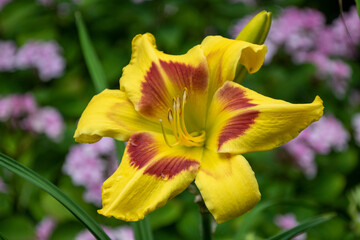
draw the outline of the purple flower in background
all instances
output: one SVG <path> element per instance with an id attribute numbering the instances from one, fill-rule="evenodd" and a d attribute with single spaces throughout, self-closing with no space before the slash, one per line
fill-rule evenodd
<path id="1" fill-rule="evenodd" d="M 1 11 L 3 7 L 7 4 L 13 0 L 0 0 L 0 11 Z"/>
<path id="2" fill-rule="evenodd" d="M 46 136 L 55 141 L 59 141 L 62 139 L 62 135 L 64 128 L 64 122 L 63 118 L 59 112 L 55 108 L 49 107 L 44 107 L 39 109 L 28 117 L 24 122 L 25 126 L 30 130 L 34 132 L 39 134 L 44 133 Z"/>
<path id="3" fill-rule="evenodd" d="M 0 41 L 0 71 L 13 71 L 15 66 L 16 46 L 14 42 L 12 41 Z M 1 8 L 1 0 L 0 1 L 0 10 Z"/>
<path id="4" fill-rule="evenodd" d="M 127 226 L 122 226 L 114 229 L 107 227 L 103 227 L 104 230 L 107 234 L 112 240 L 133 240 L 135 239 L 134 234 L 132 228 L 131 228 Z M 85 230 L 81 232 L 75 237 L 75 240 L 96 240 L 92 234 L 87 230 Z"/>
<path id="5" fill-rule="evenodd" d="M 63 118 L 59 112 L 55 108 L 49 107 L 39 107 L 36 102 L 32 94 L 28 93 L 23 95 L 17 94 L 10 95 L 5 97 L 0 97 L 0 122 L 9 122 L 12 127 L 21 129 L 26 130 L 33 133 L 40 134 L 44 134 L 48 137 L 54 141 L 60 141 L 64 130 L 64 122 Z"/>
<path id="6" fill-rule="evenodd" d="M 292 228 L 298 225 L 298 221 L 296 219 L 295 215 L 291 213 L 287 213 L 289 214 L 279 215 L 275 216 L 274 221 L 274 222 L 277 226 L 283 230 L 291 229 Z M 306 239 L 307 236 L 305 232 L 304 234 L 301 234 L 293 238 L 295 240 L 302 240 Z"/>
<path id="7" fill-rule="evenodd" d="M 36 240 L 48 240 L 52 234 L 55 227 L 56 227 L 56 220 L 50 217 L 45 217 L 47 218 L 43 218 L 41 222 L 36 226 Z"/>
<path id="8" fill-rule="evenodd" d="M 356 142 L 359 147 L 360 145 L 360 113 L 355 114 L 352 118 L 352 125 L 354 132 L 354 137 Z"/>
<path id="9" fill-rule="evenodd" d="M 115 148 L 113 139 L 109 138 L 104 138 L 93 144 L 78 144 L 71 147 L 63 167 L 63 172 L 70 176 L 74 184 L 77 185 L 84 186 L 86 190 L 83 197 L 84 197 L 85 201 L 93 203 L 99 207 L 101 204 L 101 188 L 103 181 L 116 170 L 118 163 L 116 156 Z"/>
<path id="10" fill-rule="evenodd" d="M 278 50 L 283 47 L 285 51 L 292 59 L 295 64 L 311 63 L 317 67 L 317 78 L 327 80 L 334 93 L 337 97 L 341 98 L 345 95 L 352 72 L 350 66 L 337 57 L 353 58 L 358 51 L 356 49 L 360 42 L 360 20 L 354 6 L 344 15 L 345 21 L 351 35 L 351 40 L 340 17 L 335 20 L 331 25 L 326 25 L 324 15 L 320 12 L 316 10 L 307 8 L 301 9 L 294 7 L 286 7 L 278 17 L 274 19 L 267 39 L 265 43 L 267 46 L 268 52 L 264 63 L 269 63 Z M 229 31 L 234 39 L 251 17 L 247 16 L 242 19 Z"/>
<path id="11" fill-rule="evenodd" d="M 314 123 L 305 131 L 307 144 L 308 143 L 317 153 L 322 154 L 329 154 L 332 148 L 333 149 L 340 152 L 346 150 L 349 139 L 349 134 L 343 126 L 339 120 L 337 120 L 334 116 L 330 115 L 326 115 L 321 118 L 318 122 Z"/>
<path id="12" fill-rule="evenodd" d="M 312 124 L 306 129 L 300 133 L 298 137 L 287 143 L 283 146 L 293 158 L 295 163 L 305 174 L 308 178 L 312 178 L 316 175 L 317 169 L 315 162 L 315 154 L 329 154 L 332 149 L 336 151 L 344 151 L 347 147 L 349 139 L 349 134 L 343 126 L 340 121 L 331 115 L 324 115 L 319 121 Z"/>
<path id="13" fill-rule="evenodd" d="M 310 147 L 303 143 L 298 141 L 290 141 L 290 142 L 286 144 L 286 148 L 290 155 L 295 157 L 295 163 L 304 173 L 309 179 L 311 179 L 315 177 L 317 172 L 317 166 L 315 163 L 315 153 Z"/>
<path id="14" fill-rule="evenodd" d="M 44 81 L 48 81 L 53 78 L 59 77 L 63 74 L 65 67 L 65 62 L 64 58 L 60 55 L 61 51 L 61 47 L 54 41 L 47 42 L 39 41 L 29 41 L 23 46 L 19 49 L 16 58 L 16 64 L 18 68 L 22 69 L 33 68 L 37 68 L 40 79 Z"/>

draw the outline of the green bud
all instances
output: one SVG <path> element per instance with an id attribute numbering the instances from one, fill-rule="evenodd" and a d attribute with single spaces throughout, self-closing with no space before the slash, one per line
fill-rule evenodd
<path id="1" fill-rule="evenodd" d="M 256 44 L 262 44 L 264 43 L 270 29 L 272 16 L 271 12 L 268 12 L 264 10 L 251 19 L 238 35 L 235 40 L 240 40 L 245 41 Z M 241 83 L 245 78 L 247 74 L 247 70 L 243 66 L 239 64 L 238 68 L 237 66 L 237 71 L 235 79 L 236 82 Z"/>
<path id="2" fill-rule="evenodd" d="M 271 23 L 272 16 L 271 12 L 268 12 L 264 10 L 251 19 L 247 25 L 241 31 L 236 38 L 236 40 L 240 40 L 245 41 L 256 44 L 262 44 L 264 43 L 269 31 Z"/>

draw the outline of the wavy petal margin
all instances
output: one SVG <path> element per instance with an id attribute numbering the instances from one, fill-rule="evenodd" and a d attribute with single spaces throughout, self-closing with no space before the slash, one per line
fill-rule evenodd
<path id="1" fill-rule="evenodd" d="M 156 122 L 160 119 L 167 119 L 168 113 L 168 109 L 172 107 L 173 103 L 173 98 L 181 97 L 185 88 L 187 89 L 188 103 L 189 113 L 196 109 L 195 113 L 197 117 L 192 119 L 197 121 L 195 125 L 203 127 L 205 119 L 205 113 L 206 109 L 203 106 L 207 95 L 208 85 L 208 70 L 207 63 L 200 46 L 196 46 L 183 55 L 169 55 L 157 50 L 154 36 L 148 33 L 135 36 L 132 42 L 132 55 L 130 63 L 123 70 L 123 75 L 120 80 L 121 90 L 125 91 L 139 113 L 148 118 Z"/>
<path id="2" fill-rule="evenodd" d="M 211 149 L 218 152 L 240 154 L 244 153 L 270 150 L 279 146 L 287 142 L 296 137 L 299 133 L 313 122 L 319 120 L 323 113 L 323 101 L 317 96 L 313 102 L 309 104 L 292 104 L 287 102 L 266 97 L 242 86 L 233 82 L 226 82 L 223 87 L 217 91 L 210 106 L 208 118 L 207 133 L 209 133 L 206 146 Z"/>
<path id="3" fill-rule="evenodd" d="M 218 88 L 219 88 L 227 81 L 233 81 L 235 77 L 236 71 L 238 64 L 245 66 L 249 73 L 254 73 L 258 71 L 264 62 L 265 55 L 267 50 L 266 45 L 258 45 L 243 41 L 229 39 L 219 36 L 208 36 L 202 41 L 201 46 L 208 61 L 210 81 L 209 82 L 209 98 L 211 98 Z"/>
<path id="4" fill-rule="evenodd" d="M 146 119 L 136 112 L 132 103 L 127 98 L 126 94 L 119 90 L 109 90 L 107 89 L 102 92 L 94 96 L 84 111 L 78 123 L 74 137 L 77 142 L 88 143 L 93 143 L 98 141 L 103 137 L 111 137 L 121 141 L 127 141 L 132 134 L 136 132 L 145 130 L 157 132 L 161 132 L 160 125 L 152 122 Z"/>
<path id="5" fill-rule="evenodd" d="M 103 208 L 97 212 L 103 215 L 109 217 L 113 216 L 124 221 L 135 221 L 143 219 L 149 213 L 165 205 L 168 200 L 185 190 L 189 184 L 193 181 L 198 171 L 203 150 L 200 148 L 188 148 L 178 147 L 170 148 L 163 143 L 162 135 L 155 134 L 151 134 L 147 132 L 133 134 L 128 142 L 124 156 L 120 165 L 116 172 L 104 182 L 102 189 Z"/>
<path id="6" fill-rule="evenodd" d="M 207 207 L 218 223 L 220 223 L 239 216 L 245 213 L 254 207 L 259 201 L 261 197 L 255 175 L 246 159 L 240 155 L 225 154 L 213 152 L 209 150 L 205 150 L 198 175 L 196 177 L 195 182 L 200 191 L 205 203 Z"/>

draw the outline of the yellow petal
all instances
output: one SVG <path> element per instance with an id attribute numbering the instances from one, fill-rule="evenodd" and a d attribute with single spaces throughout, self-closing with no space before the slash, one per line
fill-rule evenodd
<path id="1" fill-rule="evenodd" d="M 313 122 L 319 120 L 323 113 L 323 107 L 322 100 L 317 96 L 313 102 L 309 104 L 292 104 L 287 102 L 266 97 L 233 82 L 226 82 L 223 87 L 218 90 L 214 97 L 209 110 L 207 126 L 207 139 L 206 146 L 215 151 L 241 154 L 242 153 L 270 150 L 283 144 L 296 137 L 299 133 Z"/>
<path id="2" fill-rule="evenodd" d="M 147 133 L 146 131 L 132 135 L 127 145 L 126 150 L 120 165 L 116 172 L 108 179 L 103 183 L 102 192 L 103 208 L 97 212 L 103 215 L 109 217 L 113 216 L 124 221 L 136 221 L 144 218 L 147 214 L 164 205 L 170 199 L 186 189 L 189 184 L 193 181 L 198 171 L 199 165 L 199 160 L 202 154 L 202 148 L 189 148 L 177 147 L 169 148 L 164 142 L 161 135 Z"/>
<path id="3" fill-rule="evenodd" d="M 212 97 L 215 91 L 222 86 L 225 81 L 234 81 L 236 71 L 238 64 L 245 66 L 249 73 L 253 73 L 259 70 L 259 69 L 263 63 L 266 51 L 266 45 L 258 45 L 238 40 L 233 40 L 218 36 L 208 36 L 203 41 L 201 45 L 208 62 L 210 80 L 209 81 L 209 97 Z"/>
<path id="4" fill-rule="evenodd" d="M 125 142 L 134 132 L 148 130 L 150 131 L 161 132 L 160 124 L 155 124 L 149 121 L 136 112 L 132 103 L 127 98 L 125 93 L 119 90 L 109 90 L 107 89 L 93 97 L 84 111 L 78 123 L 74 137 L 77 142 L 90 143 L 97 142 L 103 137 L 111 137 Z"/>
<path id="5" fill-rule="evenodd" d="M 219 153 L 213 152 L 209 150 L 205 150 L 201 163 L 200 169 L 196 177 L 195 182 L 200 191 L 205 203 L 207 207 L 218 223 L 220 223 L 239 216 L 245 213 L 254 207 L 259 201 L 261 196 L 255 176 L 249 164 L 243 156 Z"/>
<path id="6" fill-rule="evenodd" d="M 192 108 L 187 112 L 192 112 L 197 108 L 195 121 L 195 125 L 204 126 L 205 117 L 204 117 L 206 109 L 202 108 L 204 100 L 207 96 L 208 82 L 208 74 L 207 63 L 200 46 L 196 46 L 183 55 L 168 55 L 156 49 L 155 39 L 152 34 L 136 35 L 132 42 L 132 57 L 129 65 L 124 68 L 123 75 L 120 80 L 121 90 L 125 91 L 135 106 L 136 110 L 146 117 L 156 122 L 160 119 L 167 119 L 168 115 L 168 109 L 173 105 L 173 98 L 181 97 L 185 88 L 187 89 L 188 103 L 186 108 Z"/>

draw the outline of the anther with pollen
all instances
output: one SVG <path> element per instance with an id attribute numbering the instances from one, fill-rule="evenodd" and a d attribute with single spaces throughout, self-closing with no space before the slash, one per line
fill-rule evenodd
<path id="1" fill-rule="evenodd" d="M 176 141 L 175 143 L 171 144 L 167 138 L 163 124 L 160 118 L 160 123 L 165 142 L 170 147 L 180 144 L 185 146 L 192 147 L 198 146 L 199 147 L 204 145 L 205 137 L 205 131 L 198 132 L 194 132 L 190 133 L 187 131 L 184 114 L 185 110 L 185 105 L 187 98 L 187 89 L 185 88 L 182 95 L 182 99 L 178 96 L 173 99 L 172 110 L 170 107 L 168 110 L 168 121 Z"/>

